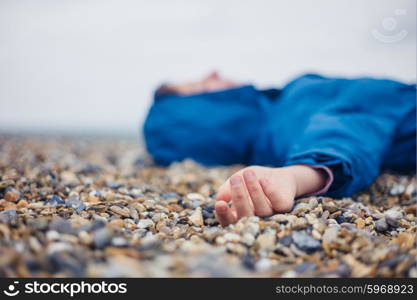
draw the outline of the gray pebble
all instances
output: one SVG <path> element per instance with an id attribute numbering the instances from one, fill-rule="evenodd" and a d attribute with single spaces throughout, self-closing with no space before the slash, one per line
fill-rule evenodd
<path id="1" fill-rule="evenodd" d="M 75 230 L 72 227 L 69 221 L 65 219 L 58 217 L 59 218 L 54 218 L 49 225 L 49 229 L 52 230 L 53 230 L 59 233 L 66 234 L 75 234 Z"/>
<path id="2" fill-rule="evenodd" d="M 86 205 L 80 200 L 79 196 L 75 195 L 73 195 L 68 198 L 65 203 L 67 207 L 72 208 L 78 213 L 79 213 L 86 208 Z"/>
<path id="3" fill-rule="evenodd" d="M 375 223 L 375 227 L 376 231 L 380 232 L 384 232 L 388 229 L 388 225 L 385 219 L 386 218 L 382 218 L 378 220 Z"/>
<path id="4" fill-rule="evenodd" d="M 139 219 L 138 225 L 137 223 L 138 228 L 143 229 L 145 229 L 153 226 L 154 224 L 154 222 L 152 220 L 148 219 L 141 219 L 140 221 Z"/>
<path id="5" fill-rule="evenodd" d="M 303 213 L 309 210 L 310 210 L 310 205 L 306 203 L 300 202 L 295 205 L 292 211 L 293 214 L 298 215 Z"/>
<path id="6" fill-rule="evenodd" d="M 279 239 L 279 243 L 287 247 L 289 247 L 291 244 L 293 240 L 292 241 L 292 236 L 290 235 L 287 235 L 283 236 L 283 237 Z"/>
<path id="7" fill-rule="evenodd" d="M 402 212 L 394 209 L 390 209 L 384 212 L 384 213 L 387 218 L 391 218 L 392 219 L 397 220 L 401 219 L 403 215 L 402 216 Z"/>
<path id="8" fill-rule="evenodd" d="M 16 210 L 5 210 L 7 211 L 0 212 L 0 221 L 1 223 L 13 225 L 14 224 L 17 222 L 17 214 Z"/>
<path id="9" fill-rule="evenodd" d="M 100 249 L 106 246 L 110 243 L 112 236 L 112 232 L 108 229 L 104 227 L 98 230 L 94 233 L 94 239 L 93 237 L 95 247 L 99 249 Z"/>
<path id="10" fill-rule="evenodd" d="M 68 198 L 67 199 L 65 202 L 67 207 L 71 208 L 75 208 L 74 209 L 79 206 L 81 201 L 77 195 L 73 195 Z"/>
<path id="11" fill-rule="evenodd" d="M 399 227 L 400 224 L 398 220 L 397 219 L 393 219 L 393 218 L 388 217 L 387 216 L 386 221 L 390 226 L 395 227 Z"/>
<path id="12" fill-rule="evenodd" d="M 56 206 L 65 205 L 65 200 L 61 198 L 61 197 L 57 195 L 53 195 L 53 196 L 47 199 L 45 203 L 46 204 L 48 204 L 54 207 Z"/>
<path id="13" fill-rule="evenodd" d="M 308 253 L 310 253 L 320 249 L 321 245 L 319 241 L 313 238 L 308 234 L 306 232 L 300 231 L 302 232 L 296 232 L 292 234 L 292 239 L 295 244 L 299 249 Z"/>
<path id="14" fill-rule="evenodd" d="M 111 241 L 111 244 L 116 247 L 124 247 L 128 245 L 128 243 L 126 239 L 122 237 L 113 237 Z"/>
<path id="15" fill-rule="evenodd" d="M 312 272 L 317 268 L 316 264 L 312 262 L 307 261 L 300 264 L 295 268 L 295 272 L 298 274 L 300 274 Z"/>

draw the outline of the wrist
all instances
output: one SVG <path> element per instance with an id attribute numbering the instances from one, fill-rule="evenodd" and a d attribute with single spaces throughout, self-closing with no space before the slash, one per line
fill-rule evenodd
<path id="1" fill-rule="evenodd" d="M 311 194 L 319 190 L 325 186 L 326 182 L 327 174 L 323 170 L 311 167 L 307 165 L 293 165 L 291 166 L 285 167 L 293 175 L 296 187 L 296 197 L 299 197 L 305 195 Z"/>

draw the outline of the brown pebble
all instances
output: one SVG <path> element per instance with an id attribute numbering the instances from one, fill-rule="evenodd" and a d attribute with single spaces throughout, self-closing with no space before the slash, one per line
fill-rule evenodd
<path id="1" fill-rule="evenodd" d="M 110 210 L 115 213 L 119 215 L 127 218 L 130 217 L 130 213 L 128 208 L 124 207 L 122 208 L 118 206 L 114 205 L 110 207 Z"/>
<path id="2" fill-rule="evenodd" d="M 413 205 L 406 206 L 404 209 L 405 213 L 407 214 L 411 214 L 416 215 L 417 208 L 417 204 L 413 204 Z"/>
<path id="3" fill-rule="evenodd" d="M 362 263 L 355 259 L 352 254 L 348 254 L 342 257 L 342 258 L 345 263 L 351 268 L 351 276 L 354 277 L 361 277 L 370 276 L 374 269 L 374 266 L 369 266 Z"/>
<path id="4" fill-rule="evenodd" d="M 18 207 L 17 206 L 15 203 L 11 202 L 7 202 L 4 204 L 3 205 L 4 210 L 14 210 Z"/>
<path id="5" fill-rule="evenodd" d="M 86 245 L 88 245 L 92 244 L 93 240 L 93 238 L 89 233 L 85 231 L 81 231 L 79 234 L 79 238 L 82 243 Z"/>
<path id="6" fill-rule="evenodd" d="M 114 219 L 109 222 L 109 223 L 111 226 L 122 227 L 120 228 L 124 227 L 124 221 L 121 219 Z"/>
<path id="7" fill-rule="evenodd" d="M 28 206 L 28 202 L 25 200 L 20 200 L 17 204 L 17 208 L 23 208 L 27 206 Z"/>
<path id="8" fill-rule="evenodd" d="M 17 202 L 20 198 L 20 193 L 18 191 L 13 189 L 14 190 L 10 190 L 5 193 L 4 198 L 6 201 L 13 202 Z"/>
<path id="9" fill-rule="evenodd" d="M 33 202 L 29 204 L 28 207 L 28 208 L 33 209 L 38 209 L 43 207 L 44 206 L 43 202 Z"/>
<path id="10" fill-rule="evenodd" d="M 410 249 L 415 247 L 415 238 L 416 240 L 415 234 L 403 232 L 404 233 L 400 233 L 396 240 L 396 242 L 400 245 L 401 249 L 405 250 Z"/>
<path id="11" fill-rule="evenodd" d="M 87 199 L 87 202 L 92 203 L 96 203 L 100 202 L 100 198 L 98 197 L 93 196 L 89 196 Z"/>
<path id="12" fill-rule="evenodd" d="M 355 220 L 355 225 L 356 223 L 357 228 L 362 229 L 365 227 L 365 220 L 361 218 L 359 218 Z"/>
<path id="13" fill-rule="evenodd" d="M 9 179 L 10 180 L 6 180 L 0 181 L 0 189 L 6 188 L 7 187 L 12 186 L 16 183 L 14 181 Z"/>
<path id="14" fill-rule="evenodd" d="M 338 210 L 340 211 L 337 211 L 329 215 L 329 218 L 333 219 L 336 218 L 336 217 L 341 215 L 342 213 L 342 211 Z"/>
<path id="15" fill-rule="evenodd" d="M 307 227 L 308 224 L 306 219 L 301 217 L 299 218 L 297 218 L 292 225 L 291 228 L 295 230 L 299 230 L 304 228 Z"/>
<path id="16" fill-rule="evenodd" d="M 197 226 L 203 226 L 204 224 L 204 222 L 201 209 L 199 206 L 190 217 L 189 215 L 189 221 L 190 221 L 192 225 Z"/>
<path id="17" fill-rule="evenodd" d="M 338 208 L 334 203 L 330 202 L 331 203 L 327 203 L 323 204 L 323 209 L 329 211 L 329 213 L 333 213 L 338 210 Z"/>
<path id="18" fill-rule="evenodd" d="M 127 229 L 132 230 L 136 229 L 137 227 L 137 225 L 135 224 L 130 223 L 126 223 L 125 226 Z"/>
<path id="19" fill-rule="evenodd" d="M 172 234 L 172 230 L 168 227 L 166 226 L 161 226 L 159 229 L 159 231 L 167 235 L 168 235 Z"/>

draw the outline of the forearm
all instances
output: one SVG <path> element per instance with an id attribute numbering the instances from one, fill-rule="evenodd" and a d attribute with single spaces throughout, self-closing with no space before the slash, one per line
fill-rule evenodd
<path id="1" fill-rule="evenodd" d="M 314 193 L 322 189 L 326 184 L 328 176 L 324 170 L 315 168 L 305 165 L 292 165 L 284 168 L 288 169 L 292 173 L 295 179 L 296 185 L 296 197 L 298 197 Z"/>

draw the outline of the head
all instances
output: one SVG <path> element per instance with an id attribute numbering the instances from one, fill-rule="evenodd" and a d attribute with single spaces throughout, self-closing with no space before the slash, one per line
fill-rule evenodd
<path id="1" fill-rule="evenodd" d="M 203 93 L 207 92 L 211 92 L 223 90 L 232 88 L 238 85 L 235 81 L 228 80 L 222 77 L 216 72 L 210 72 L 207 76 L 200 80 L 196 81 L 189 82 L 177 84 L 165 84 L 158 88 L 156 92 L 157 95 L 175 94 L 184 96 Z"/>

